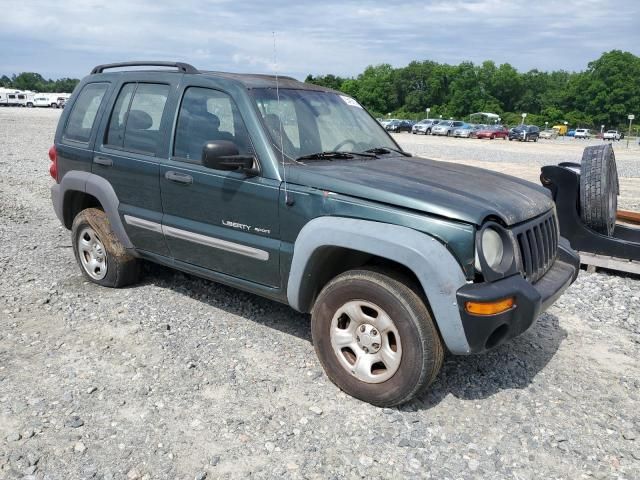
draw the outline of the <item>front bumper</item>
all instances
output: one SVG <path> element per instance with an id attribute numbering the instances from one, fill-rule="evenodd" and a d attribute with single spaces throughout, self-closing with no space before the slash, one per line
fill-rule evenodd
<path id="1" fill-rule="evenodd" d="M 480 353 L 491 349 L 523 333 L 531 327 L 539 314 L 546 310 L 577 278 L 580 262 L 578 254 L 569 247 L 565 239 L 558 248 L 558 255 L 552 267 L 535 284 L 531 284 L 519 274 L 490 283 L 469 284 L 462 287 L 457 291 L 457 300 L 464 331 L 470 348 L 470 353 Z M 511 297 L 515 299 L 515 306 L 507 311 L 493 315 L 481 316 L 468 313 L 465 308 L 465 302 L 490 302 Z"/>

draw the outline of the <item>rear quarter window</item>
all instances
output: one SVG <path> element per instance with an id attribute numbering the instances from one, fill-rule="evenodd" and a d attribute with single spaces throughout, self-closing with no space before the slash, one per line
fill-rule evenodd
<path id="1" fill-rule="evenodd" d="M 108 83 L 90 83 L 84 86 L 73 106 L 68 118 L 63 135 L 63 139 L 84 143 L 88 144 L 98 111 L 109 85 Z"/>

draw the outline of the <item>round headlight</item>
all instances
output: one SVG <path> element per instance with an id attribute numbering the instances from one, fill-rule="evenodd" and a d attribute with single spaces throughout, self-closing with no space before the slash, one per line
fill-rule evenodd
<path id="1" fill-rule="evenodd" d="M 502 237 L 495 229 L 489 227 L 484 229 L 481 240 L 482 244 L 482 250 L 485 261 L 490 268 L 495 270 L 499 266 L 503 259 L 504 255 L 504 247 Z M 478 249 L 476 249 L 475 265 L 477 270 L 481 272 L 481 264 L 478 255 Z"/>

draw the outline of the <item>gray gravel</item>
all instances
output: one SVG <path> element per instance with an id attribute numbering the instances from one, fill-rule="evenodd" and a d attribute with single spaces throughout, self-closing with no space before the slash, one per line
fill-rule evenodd
<path id="1" fill-rule="evenodd" d="M 541 139 L 537 142 L 528 142 L 506 141 L 501 139 L 491 140 L 452 138 L 405 134 L 394 134 L 394 136 L 407 150 L 428 158 L 461 159 L 473 161 L 503 163 L 521 163 L 527 165 L 535 165 L 538 169 L 544 165 L 555 164 L 562 162 L 575 162 L 580 163 L 584 147 L 591 145 L 600 145 L 604 141 L 596 139 L 586 140 L 574 139 L 569 137 L 550 140 Z M 626 139 L 618 142 L 611 142 L 616 156 L 618 170 L 621 177 L 633 177 L 640 178 L 640 147 L 635 139 L 631 139 L 628 149 Z"/>
<path id="2" fill-rule="evenodd" d="M 335 478 L 532 479 L 587 478 L 640 479 L 640 371 L 639 280 L 605 273 L 581 274 L 576 284 L 525 335 L 485 356 L 449 357 L 431 390 L 416 402 L 398 409 L 379 409 L 347 397 L 323 375 L 310 342 L 309 319 L 284 306 L 158 266 L 147 265 L 141 284 L 117 291 L 86 283 L 74 261 L 68 232 L 60 226 L 50 206 L 47 150 L 51 143 L 59 111 L 0 108 L 0 312 L 0 478 L 55 479 Z"/>

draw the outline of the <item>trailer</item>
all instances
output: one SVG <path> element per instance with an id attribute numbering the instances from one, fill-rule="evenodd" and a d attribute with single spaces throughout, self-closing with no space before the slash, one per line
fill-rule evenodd
<path id="1" fill-rule="evenodd" d="M 23 91 L 15 89 L 9 89 L 3 88 L 0 94 L 0 106 L 11 106 L 34 107 L 34 92 L 30 91 Z"/>
<path id="2" fill-rule="evenodd" d="M 619 182 L 613 149 L 610 143 L 585 148 L 581 163 L 568 162 L 542 167 L 540 179 L 542 184 L 549 189 L 555 202 L 561 235 L 569 240 L 572 247 L 579 252 L 582 264 L 590 271 L 601 268 L 636 274 L 640 274 L 640 213 L 617 209 L 617 198 L 619 194 Z"/>

